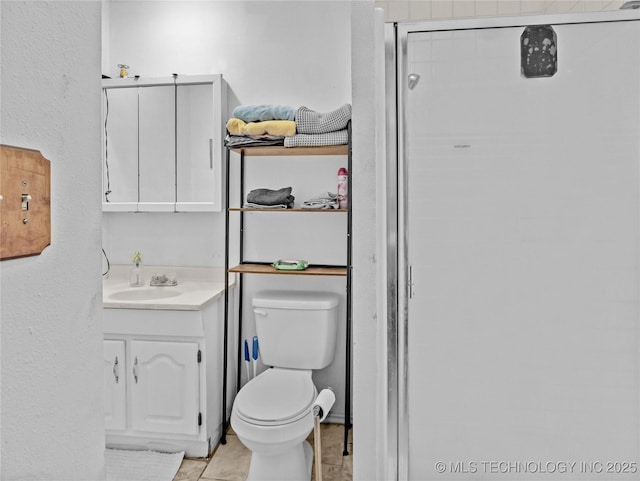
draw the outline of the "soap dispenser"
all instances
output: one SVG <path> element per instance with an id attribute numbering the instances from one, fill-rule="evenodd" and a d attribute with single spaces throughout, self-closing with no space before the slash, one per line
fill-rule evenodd
<path id="1" fill-rule="evenodd" d="M 130 286 L 135 287 L 143 286 L 144 284 L 143 274 L 143 270 L 140 266 L 142 259 L 140 251 L 136 251 L 132 261 L 134 265 L 131 270 L 130 277 Z"/>

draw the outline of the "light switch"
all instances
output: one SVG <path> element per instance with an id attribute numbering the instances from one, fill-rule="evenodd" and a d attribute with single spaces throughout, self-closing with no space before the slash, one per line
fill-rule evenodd
<path id="1" fill-rule="evenodd" d="M 29 209 L 29 201 L 33 199 L 32 198 L 31 195 L 27 194 L 22 194 L 22 211 L 28 211 Z"/>
<path id="2" fill-rule="evenodd" d="M 51 242 L 50 227 L 50 163 L 39 151 L 0 144 L 0 260 L 36 255 L 40 254 Z"/>

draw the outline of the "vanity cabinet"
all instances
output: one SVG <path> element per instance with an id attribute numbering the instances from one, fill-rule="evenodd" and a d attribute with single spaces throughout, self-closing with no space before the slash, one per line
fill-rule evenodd
<path id="1" fill-rule="evenodd" d="M 226 109 L 226 89 L 221 75 L 200 75 L 139 79 L 103 79 L 103 211 L 140 212 L 221 211 L 221 161 L 223 153 L 222 140 L 224 136 L 223 113 Z"/>
<path id="2" fill-rule="evenodd" d="M 105 405 L 105 420 L 107 429 L 124 431 L 130 427 L 132 431 L 193 435 L 197 435 L 202 421 L 199 400 L 199 373 L 202 355 L 197 342 L 182 342 L 105 340 L 105 391 L 110 399 Z M 130 417 L 127 416 L 127 392 L 130 396 Z"/>
<path id="3" fill-rule="evenodd" d="M 218 297 L 198 310 L 147 309 L 139 308 L 107 308 L 103 309 L 104 335 L 104 375 L 106 446 L 118 449 L 145 449 L 171 452 L 184 451 L 188 457 L 207 457 L 221 436 L 222 426 L 222 390 L 223 352 L 219 344 L 223 334 L 223 304 Z"/>

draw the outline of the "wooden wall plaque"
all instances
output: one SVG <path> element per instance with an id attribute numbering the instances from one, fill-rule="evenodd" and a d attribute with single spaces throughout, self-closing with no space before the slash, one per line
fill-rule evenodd
<path id="1" fill-rule="evenodd" d="M 51 243 L 50 184 L 50 162 L 39 151 L 0 144 L 0 260 L 38 255 Z"/>

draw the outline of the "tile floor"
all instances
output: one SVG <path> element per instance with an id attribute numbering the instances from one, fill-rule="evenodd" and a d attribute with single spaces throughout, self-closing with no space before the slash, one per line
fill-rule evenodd
<path id="1" fill-rule="evenodd" d="M 173 481 L 244 481 L 248 472 L 250 457 L 250 452 L 238 439 L 232 430 L 228 431 L 226 444 L 218 446 L 210 458 L 185 458 L 182 463 Z M 348 456 L 343 456 L 343 425 L 339 424 L 323 423 L 321 427 L 322 461 L 322 481 L 352 481 L 353 429 L 349 431 Z M 313 466 L 311 480 L 315 481 L 315 466 Z M 313 431 L 307 440 L 313 445 Z"/>

